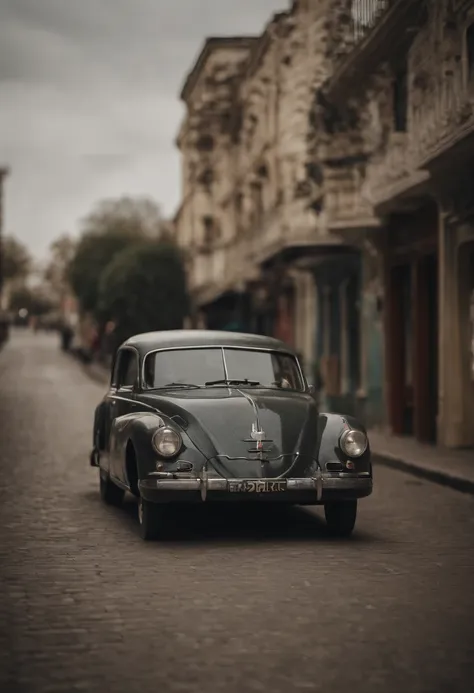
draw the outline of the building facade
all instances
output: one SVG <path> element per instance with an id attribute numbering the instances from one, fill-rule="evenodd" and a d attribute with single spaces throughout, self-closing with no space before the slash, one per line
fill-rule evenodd
<path id="1" fill-rule="evenodd" d="M 317 362 L 325 372 L 326 391 L 332 407 L 353 408 L 359 366 L 357 354 L 359 322 L 357 317 L 360 276 L 359 249 L 328 230 L 324 206 L 322 172 L 318 162 L 313 159 L 310 146 L 313 127 L 310 116 L 315 92 L 327 77 L 327 4 L 313 1 L 294 2 L 290 10 L 273 16 L 262 35 L 254 38 L 209 39 L 186 80 L 182 95 L 187 111 L 177 142 L 182 156 L 183 200 L 175 220 L 177 237 L 188 254 L 190 283 L 199 317 L 195 324 L 273 334 L 294 346 L 300 352 L 310 378 Z M 205 138 L 207 150 L 197 144 Z M 199 177 L 206 171 L 205 182 Z"/>
<path id="2" fill-rule="evenodd" d="M 472 323 L 474 229 L 473 225 L 474 65 L 474 2 L 470 0 L 444 0 L 422 3 L 412 0 L 369 0 L 348 2 L 343 0 L 332 4 L 331 21 L 345 30 L 337 37 L 340 52 L 320 101 L 333 133 L 325 159 L 328 171 L 348 155 L 350 139 L 353 157 L 340 177 L 353 189 L 348 196 L 340 196 L 340 182 L 327 192 L 337 200 L 332 208 L 333 225 L 347 237 L 361 226 L 348 198 L 355 197 L 368 205 L 377 221 L 376 228 L 362 228 L 361 239 L 376 247 L 383 319 L 384 393 L 386 421 L 391 432 L 453 447 L 474 446 L 474 400 Z"/>
<path id="3" fill-rule="evenodd" d="M 301 353 L 310 377 L 315 363 L 321 367 L 328 408 L 360 414 L 369 425 L 382 425 L 395 434 L 454 447 L 474 446 L 474 137 L 474 0 L 299 0 L 287 11 L 274 16 L 260 37 L 209 39 L 181 91 L 187 112 L 177 141 L 182 156 L 183 200 L 174 222 L 178 240 L 187 253 L 190 285 L 196 303 L 195 325 L 262 332 L 287 340 Z"/>

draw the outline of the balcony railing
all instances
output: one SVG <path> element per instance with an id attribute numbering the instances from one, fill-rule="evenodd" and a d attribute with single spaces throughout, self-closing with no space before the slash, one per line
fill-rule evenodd
<path id="1" fill-rule="evenodd" d="M 414 158 L 411 140 L 407 133 L 393 132 L 389 138 L 384 154 L 370 163 L 368 167 L 364 183 L 361 189 L 361 197 L 375 208 L 388 203 L 394 198 L 406 196 L 414 189 L 428 180 L 429 174 L 425 171 L 417 169 Z"/>
<path id="2" fill-rule="evenodd" d="M 333 73 L 329 83 L 326 96 L 331 100 L 346 101 L 348 90 L 361 88 L 360 79 L 355 79 L 355 75 L 372 75 L 375 66 L 384 62 L 395 49 L 400 49 L 402 44 L 409 42 L 408 28 L 412 29 L 424 21 L 423 4 L 418 0 L 354 0 L 350 3 L 344 0 L 340 0 L 339 18 L 335 15 L 335 20 L 339 26 L 343 23 L 349 28 L 343 30 L 334 48 L 336 56 Z"/>
<path id="3" fill-rule="evenodd" d="M 380 222 L 374 215 L 373 207 L 369 200 L 363 197 L 362 192 L 363 181 L 361 175 L 354 166 L 349 166 L 344 168 L 328 169 L 325 174 L 326 181 L 325 186 L 325 207 L 329 231 L 341 232 L 363 228 L 379 226 Z"/>
<path id="4" fill-rule="evenodd" d="M 352 22 L 352 35 L 353 45 L 361 41 L 376 25 L 382 16 L 397 0 L 352 0 L 351 14 Z"/>
<path id="5" fill-rule="evenodd" d="M 432 89 L 426 91 L 419 103 L 412 109 L 410 120 L 410 148 L 417 166 L 423 166 L 429 164 L 431 160 L 437 157 L 450 147 L 456 144 L 465 137 L 474 133 L 474 94 L 471 88 L 465 85 L 460 66 L 451 76 L 446 76 L 441 82 Z"/>

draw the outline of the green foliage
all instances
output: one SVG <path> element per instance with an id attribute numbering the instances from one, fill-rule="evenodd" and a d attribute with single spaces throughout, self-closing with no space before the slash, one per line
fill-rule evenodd
<path id="1" fill-rule="evenodd" d="M 72 288 L 78 299 L 81 307 L 84 311 L 96 313 L 98 307 L 100 278 L 104 270 L 115 256 L 137 239 L 121 231 L 110 231 L 102 235 L 94 234 L 86 234 L 80 239 L 74 256 L 69 266 L 68 273 L 68 278 Z"/>
<path id="2" fill-rule="evenodd" d="M 116 336 L 119 343 L 136 333 L 157 330 L 180 329 L 189 307 L 184 266 L 179 250 L 171 242 L 147 240 L 125 249 L 117 255 L 107 268 L 102 278 L 100 289 L 100 306 L 103 316 L 117 323 Z"/>
<path id="3" fill-rule="evenodd" d="M 44 273 L 44 278 L 53 293 L 60 299 L 62 295 L 66 290 L 68 269 L 75 255 L 76 245 L 75 241 L 67 235 L 63 235 L 50 245 L 50 258 Z"/>
<path id="4" fill-rule="evenodd" d="M 148 238 L 158 238 L 162 222 L 159 208 L 150 200 L 140 198 L 136 199 L 125 197 L 117 200 L 108 200 L 101 202 L 83 222 L 83 233 L 77 245 L 68 269 L 67 278 L 83 310 L 92 313 L 101 320 L 102 316 L 99 306 L 99 287 L 102 274 L 115 257 L 125 249 L 138 241 L 142 241 Z"/>
<path id="5" fill-rule="evenodd" d="M 26 277 L 30 273 L 31 267 L 31 259 L 27 248 L 18 240 L 11 236 L 8 236 L 3 239 L 2 246 L 2 262 L 3 278 L 7 281 Z"/>
<path id="6" fill-rule="evenodd" d="M 9 310 L 13 312 L 17 312 L 22 309 L 27 309 L 29 316 L 41 316 L 46 314 L 52 310 L 53 306 L 50 300 L 45 297 L 36 289 L 29 288 L 28 286 L 24 285 L 13 290 L 10 296 L 9 306 Z"/>

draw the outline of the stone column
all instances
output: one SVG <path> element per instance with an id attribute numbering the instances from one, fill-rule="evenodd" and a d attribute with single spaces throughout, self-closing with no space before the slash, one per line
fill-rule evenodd
<path id="1" fill-rule="evenodd" d="M 447 447 L 455 448 L 469 443 L 465 434 L 463 398 L 463 383 L 462 352 L 460 321 L 458 246 L 456 228 L 445 211 L 440 208 L 439 221 L 439 321 L 438 402 L 437 433 L 438 443 Z"/>
<path id="2" fill-rule="evenodd" d="M 349 347 L 347 294 L 348 286 L 348 278 L 340 282 L 339 289 L 340 317 L 340 371 L 341 395 L 344 396 L 349 393 L 349 379 L 348 375 L 349 365 Z"/>
<path id="3" fill-rule="evenodd" d="M 316 319 L 315 300 L 315 288 L 313 276 L 309 270 L 301 270 L 299 269 L 290 271 L 290 275 L 293 279 L 296 292 L 295 303 L 295 348 L 302 355 L 306 373 L 310 372 L 312 368 L 315 356 L 315 323 Z"/>

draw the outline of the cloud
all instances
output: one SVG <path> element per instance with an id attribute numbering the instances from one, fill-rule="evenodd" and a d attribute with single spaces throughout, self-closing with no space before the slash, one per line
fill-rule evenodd
<path id="1" fill-rule="evenodd" d="M 170 215 L 178 203 L 180 192 L 179 158 L 173 142 L 184 110 L 177 95 L 187 72 L 207 35 L 258 33 L 274 11 L 285 9 L 288 3 L 284 0 L 180 0 L 43 0 L 3 0 L 0 9 L 0 162 L 9 164 L 13 173 L 6 183 L 5 231 L 14 234 L 27 243 L 33 253 L 44 255 L 50 243 L 59 233 L 77 231 L 77 224 L 99 198 L 132 194 L 153 196 Z"/>

